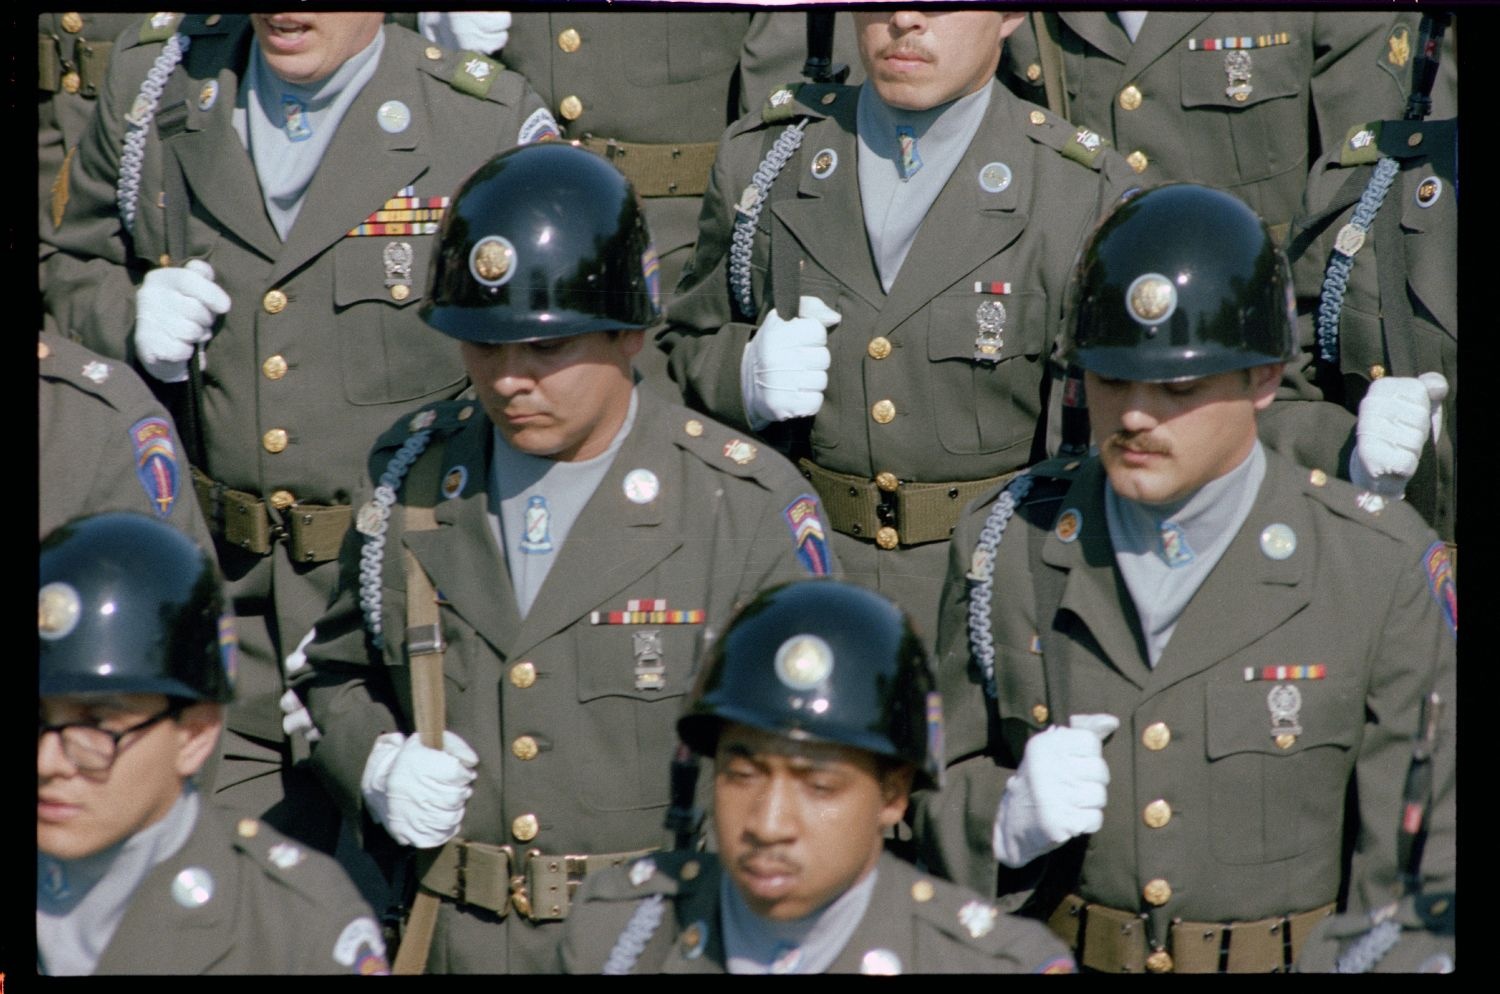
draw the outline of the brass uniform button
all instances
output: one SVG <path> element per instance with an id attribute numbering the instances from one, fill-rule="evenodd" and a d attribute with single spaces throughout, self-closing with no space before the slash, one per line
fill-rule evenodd
<path id="1" fill-rule="evenodd" d="M 474 407 L 471 405 L 463 407 L 458 413 L 457 418 L 460 421 L 466 421 L 474 414 Z"/>
<path id="2" fill-rule="evenodd" d="M 61 15 L 60 24 L 64 31 L 69 33 L 76 34 L 82 29 L 83 23 L 81 15 L 76 12 L 67 12 Z"/>
<path id="3" fill-rule="evenodd" d="M 278 289 L 273 289 L 265 294 L 263 298 L 263 309 L 270 314 L 278 314 L 284 310 L 288 303 L 288 299 L 284 292 Z"/>
<path id="4" fill-rule="evenodd" d="M 1042 75 L 1042 69 L 1038 63 L 1032 63 L 1027 66 L 1025 72 L 1026 78 L 1033 83 L 1038 81 Z"/>
<path id="5" fill-rule="evenodd" d="M 559 111 L 562 117 L 569 121 L 577 120 L 583 112 L 583 105 L 580 99 L 575 95 L 570 95 L 562 99 L 559 105 Z"/>
<path id="6" fill-rule="evenodd" d="M 530 736 L 523 735 L 514 740 L 512 744 L 512 752 L 519 760 L 528 761 L 536 757 L 539 751 L 538 745 L 535 739 Z"/>
<path id="7" fill-rule="evenodd" d="M 1328 478 L 1326 472 L 1320 469 L 1313 469 L 1310 474 L 1309 480 L 1312 485 L 1316 487 L 1322 487 L 1326 486 Z"/>
<path id="8" fill-rule="evenodd" d="M 1171 740 L 1171 733 L 1169 727 L 1164 722 L 1156 722 L 1146 727 L 1142 734 L 1142 743 L 1148 750 L 1159 751 L 1165 748 Z"/>
<path id="9" fill-rule="evenodd" d="M 1164 950 L 1159 949 L 1148 955 L 1145 961 L 1146 970 L 1153 973 L 1164 973 L 1172 971 L 1174 965 L 1171 955 Z"/>
<path id="10" fill-rule="evenodd" d="M 269 357 L 262 363 L 262 372 L 267 379 L 275 381 L 281 379 L 288 370 L 288 364 L 282 355 L 277 354 Z"/>
<path id="11" fill-rule="evenodd" d="M 1119 106 L 1126 111 L 1132 111 L 1140 107 L 1143 100 L 1142 93 L 1136 85 L 1132 84 L 1121 90 L 1118 99 Z"/>
<path id="12" fill-rule="evenodd" d="M 513 836 L 520 842 L 529 842 L 535 838 L 539 830 L 539 823 L 537 817 L 530 812 L 517 817 L 513 820 L 511 828 Z"/>
<path id="13" fill-rule="evenodd" d="M 1146 805 L 1143 812 L 1143 820 L 1147 826 L 1154 829 L 1163 827 L 1171 820 L 1172 814 L 1170 805 L 1164 800 L 1159 799 Z"/>
<path id="14" fill-rule="evenodd" d="M 1046 705 L 1039 703 L 1033 706 L 1031 710 L 1031 715 L 1034 721 L 1038 724 L 1046 724 L 1050 716 L 1050 711 Z"/>
<path id="15" fill-rule="evenodd" d="M 1386 370 L 1384 366 L 1380 364 L 1373 364 L 1369 370 L 1369 375 L 1372 380 L 1383 378 L 1386 374 Z"/>
<path id="16" fill-rule="evenodd" d="M 868 354 L 872 359 L 880 360 L 889 356 L 892 350 L 892 346 L 889 340 L 883 337 L 876 337 L 870 341 L 867 347 Z"/>
<path id="17" fill-rule="evenodd" d="M 410 296 L 411 288 L 404 284 L 395 284 L 390 289 L 390 296 L 397 301 L 404 301 Z"/>
<path id="18" fill-rule="evenodd" d="M 1145 154 L 1139 150 L 1135 150 L 1126 157 L 1126 161 L 1136 173 L 1143 173 L 1149 164 L 1149 160 Z"/>
<path id="19" fill-rule="evenodd" d="M 208 16 L 204 22 L 206 26 L 216 26 L 222 20 L 222 15 L 216 13 Z"/>
<path id="20" fill-rule="evenodd" d="M 47 344 L 39 341 L 38 344 L 38 359 L 43 360 L 49 358 L 51 354 L 51 350 Z"/>
<path id="21" fill-rule="evenodd" d="M 701 871 L 701 864 L 696 860 L 689 860 L 683 864 L 679 872 L 680 879 L 686 882 L 690 882 L 698 877 Z"/>
<path id="22" fill-rule="evenodd" d="M 1274 741 L 1277 747 L 1283 750 L 1291 748 L 1296 743 L 1296 736 L 1288 733 L 1283 733 L 1275 736 Z"/>
<path id="23" fill-rule="evenodd" d="M 875 477 L 875 481 L 880 490 L 887 492 L 894 492 L 898 489 L 899 483 L 898 478 L 891 472 L 886 471 L 880 473 Z"/>
<path id="24" fill-rule="evenodd" d="M 433 61 L 440 60 L 443 55 L 442 49 L 436 46 L 428 46 L 424 52 L 426 58 Z"/>
<path id="25" fill-rule="evenodd" d="M 69 94 L 74 94 L 78 92 L 81 87 L 81 78 L 77 72 L 70 71 L 63 75 L 61 81 L 62 88 Z"/>
<path id="26" fill-rule="evenodd" d="M 1423 135 L 1419 130 L 1410 134 L 1407 139 L 1408 146 L 1414 148 L 1419 145 L 1420 145 L 1423 140 Z"/>
<path id="27" fill-rule="evenodd" d="M 694 419 L 687 421 L 684 427 L 685 433 L 691 437 L 701 437 L 704 432 L 704 425 L 700 420 Z"/>
<path id="28" fill-rule="evenodd" d="M 564 29 L 558 36 L 557 41 L 559 47 L 563 52 L 571 54 L 577 51 L 581 45 L 581 37 L 577 31 L 572 28 Z"/>
<path id="29" fill-rule="evenodd" d="M 288 446 L 288 433 L 283 429 L 276 428 L 265 432 L 262 438 L 263 448 L 270 453 L 274 454 L 282 452 Z"/>
<path id="30" fill-rule="evenodd" d="M 1030 113 L 1029 118 L 1030 122 L 1034 125 L 1040 125 L 1046 123 L 1046 115 L 1043 111 L 1035 110 Z"/>
<path id="31" fill-rule="evenodd" d="M 884 399 L 875 403 L 871 409 L 872 418 L 879 424 L 888 424 L 893 420 L 896 414 L 896 409 L 894 403 L 888 399 Z"/>
<path id="32" fill-rule="evenodd" d="M 1170 901 L 1172 894 L 1171 888 L 1166 880 L 1158 878 L 1148 882 L 1143 889 L 1143 896 L 1148 903 L 1154 906 L 1162 906 Z"/>
<path id="33" fill-rule="evenodd" d="M 879 529 L 876 534 L 876 543 L 881 549 L 888 550 L 896 548 L 899 543 L 899 535 L 896 529 L 889 526 L 884 526 Z"/>
<path id="34" fill-rule="evenodd" d="M 171 259 L 170 255 L 166 253 L 162 253 L 157 260 L 160 267 L 167 267 L 171 265 Z"/>
<path id="35" fill-rule="evenodd" d="M 283 489 L 274 491 L 270 497 L 270 502 L 275 509 L 280 510 L 285 510 L 291 507 L 296 501 L 294 494 L 289 491 Z"/>
<path id="36" fill-rule="evenodd" d="M 524 661 L 512 667 L 509 673 L 509 678 L 512 685 L 520 689 L 530 688 L 535 682 L 537 677 L 535 665 L 529 661 Z"/>
<path id="37" fill-rule="evenodd" d="M 831 105 L 837 99 L 837 95 L 832 92 L 824 94 L 820 99 L 820 103 L 826 106 Z"/>
<path id="38" fill-rule="evenodd" d="M 237 834 L 241 837 L 246 839 L 255 837 L 258 833 L 259 829 L 259 822 L 253 818 L 241 818 L 237 824 Z"/>
<path id="39" fill-rule="evenodd" d="M 933 884 L 930 880 L 923 879 L 915 882 L 911 888 L 912 899 L 918 903 L 925 903 L 929 901 L 933 898 L 935 891 Z"/>

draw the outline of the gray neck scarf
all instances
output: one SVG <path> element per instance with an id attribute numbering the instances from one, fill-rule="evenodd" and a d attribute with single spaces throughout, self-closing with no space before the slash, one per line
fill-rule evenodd
<path id="1" fill-rule="evenodd" d="M 727 872 L 721 876 L 720 901 L 727 971 L 736 974 L 813 974 L 825 972 L 844 949 L 868 909 L 879 869 L 873 867 L 865 877 L 821 910 L 801 919 L 785 922 L 771 921 L 758 916 L 746 905 Z"/>
<path id="2" fill-rule="evenodd" d="M 1107 524 L 1116 559 L 1134 603 L 1147 645 L 1149 663 L 1154 669 L 1184 609 L 1215 566 L 1249 514 L 1265 475 L 1266 459 L 1259 441 L 1240 465 L 1182 500 L 1154 506 L 1120 497 L 1106 481 L 1105 506 Z"/>
<path id="3" fill-rule="evenodd" d="M 62 860 L 37 852 L 37 922 L 38 968 L 49 975 L 92 975 L 140 884 L 155 867 L 173 856 L 185 844 L 197 820 L 200 806 L 199 794 L 189 785 L 162 819 L 100 853 L 74 860 Z"/>
<path id="4" fill-rule="evenodd" d="M 857 113 L 859 186 L 865 225 L 883 288 L 889 293 L 922 223 L 967 150 L 988 107 L 996 82 L 982 87 L 974 93 L 924 111 L 908 111 L 886 106 L 867 80 L 860 91 Z"/>
<path id="5" fill-rule="evenodd" d="M 268 214 L 280 238 L 285 241 L 297 218 L 308 187 L 347 110 L 376 71 L 384 43 L 384 31 L 378 31 L 373 41 L 324 80 L 304 86 L 282 80 L 265 62 L 259 44 L 253 44 L 245 92 L 241 97 L 248 123 L 248 133 L 237 109 L 236 126 L 252 157 Z"/>

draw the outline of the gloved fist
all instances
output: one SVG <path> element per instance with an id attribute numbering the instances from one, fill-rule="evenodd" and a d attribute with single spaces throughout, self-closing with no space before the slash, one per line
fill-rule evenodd
<path id="1" fill-rule="evenodd" d="M 378 736 L 362 775 L 361 790 L 373 818 L 380 823 L 397 843 L 422 848 L 438 847 L 455 836 L 463 818 L 466 801 L 471 795 L 478 757 L 463 739 L 451 731 L 445 731 L 442 751 L 425 747 L 418 736 L 389 733 Z"/>
<path id="2" fill-rule="evenodd" d="M 827 373 L 831 359 L 827 344 L 827 332 L 842 316 L 815 297 L 804 296 L 799 299 L 799 317 L 785 320 L 773 309 L 747 344 L 742 358 L 741 371 L 742 392 L 750 426 L 758 430 L 773 422 L 814 415 L 820 409 L 828 381 Z"/>
<path id="3" fill-rule="evenodd" d="M 1357 487 L 1388 499 L 1401 499 L 1408 481 L 1415 472 L 1428 434 L 1437 441 L 1441 430 L 1441 405 L 1448 392 L 1448 383 L 1440 373 L 1431 372 L 1415 377 L 1385 377 L 1374 380 L 1360 404 L 1356 430 L 1356 450 L 1350 466 L 1351 480 Z"/>
<path id="4" fill-rule="evenodd" d="M 1019 868 L 1077 836 L 1097 831 L 1101 826 L 1110 774 L 1102 755 L 1102 743 L 1119 725 L 1119 719 L 1109 714 L 1071 715 L 1069 728 L 1055 726 L 1029 739 L 1020 767 L 1007 783 L 999 805 L 992 841 L 995 857 L 1006 866 Z"/>
<path id="5" fill-rule="evenodd" d="M 429 41 L 449 49 L 467 49 L 493 55 L 506 45 L 513 16 L 507 11 L 433 11 L 418 13 L 418 24 L 420 31 Z"/>
<path id="6" fill-rule="evenodd" d="M 216 317 L 226 314 L 232 305 L 228 294 L 214 282 L 214 271 L 208 262 L 191 259 L 184 267 L 165 267 L 148 272 L 137 294 L 134 338 L 137 355 L 146 372 L 162 382 L 179 382 L 187 378 L 187 361 L 193 356 L 194 346 L 210 339 Z"/>
<path id="7" fill-rule="evenodd" d="M 322 734 L 313 721 L 307 708 L 295 690 L 287 689 L 278 702 L 284 716 L 282 722 L 284 733 L 288 736 L 304 735 L 309 743 L 318 741 Z M 305 650 L 317 633 L 314 627 L 301 639 L 296 647 L 284 660 L 284 673 L 289 680 L 308 667 Z"/>

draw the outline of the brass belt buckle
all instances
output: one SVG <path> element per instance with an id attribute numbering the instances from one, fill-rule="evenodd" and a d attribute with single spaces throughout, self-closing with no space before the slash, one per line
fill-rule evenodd
<path id="1" fill-rule="evenodd" d="M 517 913 L 531 921 L 533 910 L 528 889 L 528 870 L 533 859 L 541 854 L 536 848 L 527 852 L 519 868 L 520 872 L 514 873 L 510 878 L 510 894 L 512 906 Z M 517 868 L 512 851 L 511 864 L 513 870 Z"/>

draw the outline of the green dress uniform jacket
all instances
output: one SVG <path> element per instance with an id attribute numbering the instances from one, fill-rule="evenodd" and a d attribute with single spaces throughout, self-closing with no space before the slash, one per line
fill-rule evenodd
<path id="1" fill-rule="evenodd" d="M 1150 186 L 1170 180 L 1192 181 L 1223 188 L 1242 198 L 1281 235 L 1301 204 L 1310 164 L 1357 122 L 1399 115 L 1404 107 L 1417 40 L 1417 16 L 1409 13 L 1293 11 L 1276 8 L 1256 11 L 1150 11 L 1134 43 L 1110 11 L 1058 11 L 1055 15 L 1070 119 L 1109 138 Z M 1047 105 L 1046 78 L 1032 18 L 1007 39 L 999 76 L 1022 97 Z"/>
<path id="2" fill-rule="evenodd" d="M 290 840 L 265 823 L 247 818 L 232 824 L 227 816 L 205 803 L 190 837 L 180 850 L 150 872 L 135 893 L 117 929 L 97 964 L 95 974 L 381 974 L 389 972 L 380 928 L 344 871 L 330 858 Z"/>
<path id="3" fill-rule="evenodd" d="M 234 304 L 205 348 L 201 403 L 206 476 L 251 501 L 250 508 L 203 506 L 218 528 L 249 522 L 293 530 L 326 507 L 346 506 L 372 442 L 402 410 L 459 393 L 466 382 L 457 346 L 432 335 L 417 317 L 441 204 L 473 169 L 517 142 L 528 116 L 545 110 L 521 77 L 471 53 L 447 53 L 401 27 L 386 25 L 384 49 L 375 73 L 350 106 L 305 195 L 296 224 L 282 243 L 268 217 L 253 163 L 231 124 L 254 41 L 247 15 L 196 15 L 143 25 L 144 42 L 116 47 L 94 122 L 71 166 L 69 198 L 43 285 L 47 304 L 63 329 L 109 357 L 131 358 L 136 289 L 149 268 L 205 258 Z M 234 534 L 220 544 L 220 558 L 241 622 L 242 678 L 229 729 L 273 744 L 282 742 L 280 659 L 315 621 L 335 587 L 340 511 L 322 513 L 335 529 L 294 561 L 290 543 L 272 540 L 264 555 L 238 547 Z M 165 85 L 144 152 L 134 234 L 124 232 L 115 198 L 128 112 L 173 29 L 191 38 L 191 48 Z M 165 202 L 176 163 L 193 210 L 187 219 Z M 421 198 L 414 217 L 385 218 L 408 233 L 379 233 L 377 212 L 407 209 L 399 197 Z"/>
<path id="4" fill-rule="evenodd" d="M 1183 612 L 1155 668 L 1148 667 L 1135 610 L 1116 563 L 1104 512 L 1104 472 L 1098 459 L 1038 466 L 1036 489 L 1010 520 L 995 553 L 991 625 L 996 697 L 988 700 L 969 630 L 970 570 L 982 567 L 976 544 L 995 495 L 976 501 L 955 535 L 939 639 L 949 767 L 948 788 L 925 801 L 916 832 L 933 870 L 982 888 L 997 879 L 990 835 L 1002 790 L 1032 735 L 1075 714 L 1112 713 L 1122 722 L 1102 747 L 1111 776 L 1101 830 L 1027 866 L 1044 874 L 1042 885 L 1144 920 L 1145 935 L 1181 964 L 1191 961 L 1208 923 L 1262 921 L 1321 909 L 1346 895 L 1351 908 L 1369 910 L 1397 897 L 1397 829 L 1422 699 L 1436 689 L 1454 715 L 1457 598 L 1445 548 L 1412 510 L 1397 502 L 1375 515 L 1361 508 L 1354 487 L 1267 451 L 1266 476 L 1245 522 Z M 1430 831 L 1421 873 L 1430 891 L 1451 888 L 1455 856 L 1455 725 L 1445 720 L 1435 751 Z M 1038 625 L 1037 587 L 1051 588 L 1055 613 Z M 1096 965 L 1084 921 L 1083 967 Z M 1272 961 L 1256 968 L 1286 967 L 1278 940 Z M 1346 830 L 1353 854 L 1346 871 L 1341 844 Z M 1293 950 L 1305 937 L 1306 922 L 1290 936 Z M 1179 918 L 1189 934 L 1172 935 Z"/>
<path id="5" fill-rule="evenodd" d="M 351 532 L 343 554 L 341 590 L 308 650 L 313 680 L 302 689 L 321 734 L 311 760 L 348 812 L 362 811 L 361 776 L 377 735 L 414 729 L 407 650 L 400 635 L 408 626 L 403 550 L 409 550 L 438 592 L 448 727 L 480 756 L 459 837 L 490 848 L 467 851 L 467 903 L 442 902 L 428 972 L 515 973 L 549 969 L 574 880 L 612 859 L 580 859 L 655 849 L 662 844 L 677 720 L 703 642 L 727 622 L 733 609 L 767 585 L 831 571 L 817 502 L 801 477 L 774 452 L 640 388 L 636 420 L 607 473 L 575 522 L 527 616 L 521 619 L 506 563 L 488 521 L 492 425 L 476 402 L 444 402 L 396 425 L 371 454 L 371 478 L 378 481 L 397 446 L 432 415 L 430 450 L 440 460 L 441 494 L 402 492 L 400 500 L 434 507 L 435 529 L 407 532 L 401 505 L 391 510 L 379 581 L 384 653 L 370 648 L 360 602 L 361 533 Z M 513 846 L 514 863 L 496 865 L 494 847 Z M 514 902 L 508 878 L 523 875 L 530 881 Z"/>
<path id="6" fill-rule="evenodd" d="M 849 576 L 897 598 L 925 631 L 932 632 L 951 527 L 976 491 L 958 485 L 1015 471 L 1040 457 L 1045 442 L 1048 358 L 1059 333 L 1066 288 L 1081 240 L 1097 216 L 1135 177 L 1121 159 L 1092 136 L 995 86 L 981 126 L 921 226 L 889 295 L 883 291 L 866 235 L 857 174 L 856 87 L 805 84 L 773 94 L 763 112 L 743 118 L 725 134 L 705 201 L 693 267 L 659 341 L 689 404 L 737 427 L 747 425 L 740 380 L 741 358 L 749 338 L 774 305 L 781 314 L 795 313 L 798 295 L 814 295 L 843 316 L 830 333 L 831 368 L 823 403 L 804 435 L 814 464 L 846 477 L 820 487 L 836 532 L 835 547 Z M 800 146 L 779 174 L 757 219 L 750 264 L 755 314 L 737 313 L 728 277 L 737 206 L 772 143 L 793 119 L 809 119 Z M 998 303 L 1005 311 L 998 362 L 975 359 L 981 315 Z M 899 489 L 879 490 L 894 513 L 876 516 L 877 478 Z M 883 527 L 888 549 L 875 545 Z"/>
<path id="7" fill-rule="evenodd" d="M 1030 973 L 1074 973 L 1073 961 L 1061 943 L 1038 923 L 1005 915 L 978 894 L 921 871 L 886 852 L 876 864 L 877 876 L 867 912 L 827 972 L 851 974 Z M 650 857 L 651 873 L 640 864 L 617 868 L 586 881 L 558 951 L 562 973 L 602 973 L 616 942 L 639 909 L 658 894 L 668 906 L 629 973 L 726 973 L 726 959 L 720 915 L 723 868 L 716 855 L 676 852 Z"/>
<path id="8" fill-rule="evenodd" d="M 1449 384 L 1439 439 L 1426 447 L 1405 498 L 1446 541 L 1456 541 L 1456 494 L 1458 315 L 1457 273 L 1459 212 L 1456 188 L 1457 120 L 1440 121 L 1387 121 L 1358 125 L 1314 167 L 1304 213 L 1294 225 L 1289 249 L 1301 304 L 1304 342 L 1311 346 L 1309 374 L 1330 399 L 1355 413 L 1372 380 L 1384 375 L 1412 377 L 1431 370 L 1444 374 Z M 1374 173 L 1377 160 L 1392 157 L 1400 168 L 1370 223 L 1352 260 L 1337 317 L 1336 363 L 1319 363 L 1315 329 L 1324 294 L 1325 278 L 1339 234 L 1349 225 Z"/>
<path id="9" fill-rule="evenodd" d="M 188 476 L 188 460 L 172 418 L 131 368 L 120 362 L 111 362 L 60 335 L 41 333 L 38 346 L 38 481 L 39 539 L 75 517 L 107 511 L 135 511 L 174 526 L 208 551 L 213 545 Z"/>

